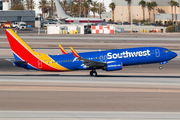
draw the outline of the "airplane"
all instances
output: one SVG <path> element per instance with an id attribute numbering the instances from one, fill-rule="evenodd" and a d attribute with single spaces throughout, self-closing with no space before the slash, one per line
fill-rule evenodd
<path id="1" fill-rule="evenodd" d="M 103 22 L 105 21 L 103 19 L 95 18 L 88 18 L 74 17 L 76 18 L 72 17 L 71 17 L 65 13 L 63 9 L 58 0 L 55 0 L 56 7 L 58 19 L 61 23 L 64 23 L 77 24 L 90 25 Z"/>
<path id="2" fill-rule="evenodd" d="M 91 70 L 90 73 L 91 76 L 97 76 L 97 74 L 96 70 L 99 69 L 110 71 L 122 70 L 124 66 L 135 65 L 147 64 L 154 63 L 160 63 L 160 65 L 159 69 L 163 69 L 162 64 L 166 64 L 170 60 L 176 57 L 177 55 L 176 53 L 169 50 L 165 48 L 159 47 L 140 47 L 134 48 L 118 49 L 99 51 L 91 52 L 77 53 L 71 46 L 70 48 L 72 52 L 68 53 L 63 49 L 61 45 L 59 45 L 60 49 L 61 50 L 63 54 L 57 55 L 52 55 L 41 53 L 36 52 L 31 49 L 12 29 L 5 29 L 5 32 L 15 59 L 9 61 L 13 62 L 14 65 L 18 67 L 22 67 L 28 70 L 35 70 L 48 71 L 61 72 L 79 70 Z"/>

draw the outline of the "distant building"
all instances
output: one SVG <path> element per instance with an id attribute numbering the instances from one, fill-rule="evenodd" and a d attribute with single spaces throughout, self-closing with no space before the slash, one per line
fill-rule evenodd
<path id="1" fill-rule="evenodd" d="M 9 0 L 3 0 L 3 10 L 10 10 L 11 8 L 11 1 Z"/>
<path id="2" fill-rule="evenodd" d="M 11 7 L 11 0 L 0 0 L 0 10 L 9 10 Z"/>
<path id="3" fill-rule="evenodd" d="M 14 6 L 15 0 L 0 0 L 0 10 L 11 10 Z M 19 0 L 18 2 L 23 2 L 23 0 Z"/>
<path id="4" fill-rule="evenodd" d="M 0 10 L 3 10 L 3 2 L 4 1 L 0 0 Z"/>
<path id="5" fill-rule="evenodd" d="M 0 22 L 2 23 L 6 21 L 18 22 L 22 22 L 21 21 L 28 23 L 26 24 L 29 25 L 34 26 L 35 22 L 35 11 L 31 11 L 17 10 L 11 10 L 7 11 L 0 11 Z"/>
<path id="6" fill-rule="evenodd" d="M 171 15 L 171 6 L 167 3 L 171 0 L 144 0 L 147 2 L 151 2 L 155 1 L 158 5 L 155 9 L 155 20 L 156 22 L 160 20 L 163 21 L 164 24 L 168 21 L 172 19 L 170 13 Z M 114 13 L 115 14 L 114 17 L 115 21 L 126 22 L 128 22 L 129 15 L 128 12 L 127 2 L 124 0 L 112 0 L 115 4 L 116 5 Z M 133 19 L 137 19 L 142 20 L 143 18 L 142 8 L 137 4 L 141 1 L 139 0 L 131 0 L 132 2 L 133 15 Z M 107 12 L 102 15 L 104 17 L 102 18 L 108 20 L 113 18 L 111 18 L 111 12 Z M 178 6 L 176 10 L 177 16 L 177 20 L 180 21 L 180 9 Z M 147 7 L 145 7 L 145 20 L 148 20 L 149 18 Z M 150 13 L 150 21 L 153 22 L 153 10 L 151 10 Z M 179 4 L 180 2 L 180 0 L 174 0 L 177 1 Z M 174 12 L 174 7 L 173 9 L 173 14 Z M 175 21 L 175 18 L 174 19 Z"/>

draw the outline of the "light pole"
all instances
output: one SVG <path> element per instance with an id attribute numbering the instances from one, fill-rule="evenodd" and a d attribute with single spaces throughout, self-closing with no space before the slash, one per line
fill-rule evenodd
<path id="1" fill-rule="evenodd" d="M 132 11 L 133 13 L 132 6 L 132 0 L 131 2 L 131 32 L 132 34 L 132 30 L 133 18 L 132 17 L 133 17 L 132 13 L 133 15 Z"/>
<path id="2" fill-rule="evenodd" d="M 39 25 L 38 30 L 38 34 L 40 34 L 41 21 L 40 20 L 40 13 L 38 17 L 39 19 Z"/>
<path id="3" fill-rule="evenodd" d="M 122 7 L 122 26 L 123 24 L 123 5 Z"/>

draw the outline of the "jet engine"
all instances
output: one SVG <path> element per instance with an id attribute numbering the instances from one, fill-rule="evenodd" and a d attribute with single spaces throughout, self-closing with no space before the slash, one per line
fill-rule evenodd
<path id="1" fill-rule="evenodd" d="M 103 70 L 110 71 L 121 70 L 123 65 L 122 66 L 122 62 L 115 62 L 111 63 L 107 63 L 107 64 L 103 69 Z"/>

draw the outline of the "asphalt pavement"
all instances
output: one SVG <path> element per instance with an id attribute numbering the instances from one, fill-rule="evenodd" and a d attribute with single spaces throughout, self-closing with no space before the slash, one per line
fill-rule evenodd
<path id="1" fill-rule="evenodd" d="M 180 98 L 180 73 L 180 59 L 178 58 L 171 61 L 167 64 L 163 65 L 163 70 L 159 70 L 159 64 L 139 65 L 124 67 L 122 71 L 105 72 L 107 71 L 97 70 L 99 77 L 89 77 L 89 71 L 57 72 L 30 71 L 13 66 L 11 62 L 4 60 L 13 57 L 3 29 L 0 29 L 0 120 L 37 120 L 41 119 L 46 120 L 82 120 L 97 119 L 104 120 L 108 119 L 133 120 L 152 120 L 156 119 L 160 120 L 167 119 L 180 120 L 180 106 L 179 102 Z M 180 48 L 180 33 L 156 34 L 150 33 L 144 34 L 140 33 L 120 33 L 105 35 L 48 35 L 44 33 L 46 29 L 41 29 L 41 34 L 37 35 L 37 28 L 29 28 L 25 31 L 18 31 L 18 35 L 31 47 L 40 52 L 52 54 L 62 54 L 58 48 L 59 43 L 69 51 L 69 46 L 72 46 L 76 48 L 78 52 L 105 49 L 116 49 L 132 47 L 151 46 L 165 47 L 179 52 Z"/>

